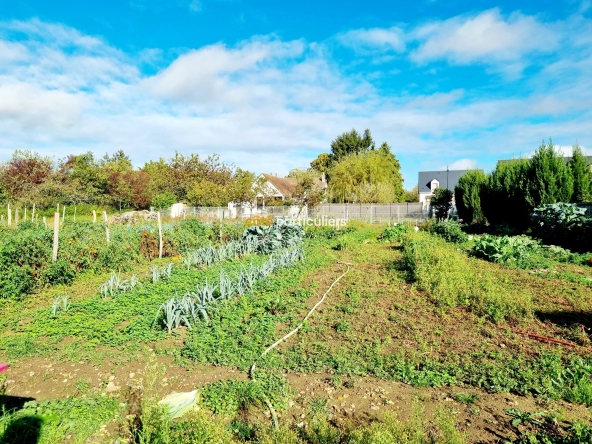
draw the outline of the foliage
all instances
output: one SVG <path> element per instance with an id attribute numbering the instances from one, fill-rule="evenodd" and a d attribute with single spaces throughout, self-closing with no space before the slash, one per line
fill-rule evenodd
<path id="1" fill-rule="evenodd" d="M 574 183 L 574 190 L 572 198 L 572 202 L 590 202 L 592 199 L 592 171 L 591 166 L 588 165 L 585 157 L 583 154 L 582 150 L 577 143 L 573 148 L 573 153 L 569 165 Z"/>
<path id="2" fill-rule="evenodd" d="M 209 322 L 208 310 L 214 310 L 218 304 L 238 296 L 252 293 L 256 282 L 267 277 L 272 273 L 281 268 L 288 267 L 304 259 L 304 254 L 301 245 L 290 247 L 283 251 L 272 254 L 268 260 L 256 267 L 252 262 L 248 267 L 244 267 L 234 279 L 221 270 L 217 283 L 211 283 L 206 280 L 205 284 L 185 293 L 182 298 L 173 297 L 160 307 L 155 319 L 166 327 L 169 333 L 181 325 L 185 325 L 191 330 L 193 324 L 200 320 Z"/>
<path id="3" fill-rule="evenodd" d="M 331 171 L 328 191 L 333 201 L 340 202 L 383 203 L 398 202 L 402 200 L 404 192 L 402 184 L 402 177 L 400 171 L 400 164 L 386 145 L 386 148 L 348 156 L 337 162 Z"/>
<path id="4" fill-rule="evenodd" d="M 365 129 L 363 136 L 360 136 L 358 132 L 353 128 L 350 132 L 346 132 L 340 135 L 331 142 L 331 152 L 330 156 L 333 162 L 338 162 L 351 155 L 363 154 L 375 148 L 375 143 L 372 137 L 369 129 Z"/>
<path id="5" fill-rule="evenodd" d="M 154 208 L 158 210 L 167 209 L 171 207 L 176 201 L 176 196 L 169 192 L 166 192 L 155 195 L 153 198 L 151 204 Z"/>
<path id="6" fill-rule="evenodd" d="M 450 214 L 452 207 L 453 192 L 445 188 L 440 187 L 436 189 L 432 196 L 430 200 L 430 205 L 434 212 L 435 216 L 437 220 L 441 221 L 448 218 Z"/>
<path id="7" fill-rule="evenodd" d="M 480 197 L 482 189 L 487 180 L 487 176 L 480 170 L 467 171 L 467 172 L 460 177 L 454 193 L 456 205 L 459 217 L 464 223 L 471 223 L 474 221 L 483 221 L 484 217 L 481 207 L 481 202 Z"/>
<path id="8" fill-rule="evenodd" d="M 406 234 L 410 232 L 410 227 L 405 224 L 396 224 L 391 225 L 389 224 L 378 237 L 381 240 L 400 242 Z"/>
<path id="9" fill-rule="evenodd" d="M 526 199 L 525 191 L 529 161 L 525 159 L 516 159 L 509 162 L 499 162 L 496 168 L 487 178 L 480 195 L 481 208 L 486 219 L 493 225 L 509 225 L 521 227 L 526 227 L 529 223 L 529 216 L 532 208 Z"/>
<path id="10" fill-rule="evenodd" d="M 304 230 L 299 224 L 276 220 L 273 225 L 269 226 L 262 225 L 249 227 L 244 231 L 242 239 L 244 242 L 253 244 L 255 249 L 258 253 L 268 254 L 280 248 L 299 244 L 304 237 Z"/>
<path id="11" fill-rule="evenodd" d="M 530 160 L 526 178 L 526 200 L 530 206 L 532 208 L 545 204 L 551 204 L 559 202 L 570 202 L 573 194 L 574 186 L 573 177 L 570 169 L 563 159 L 563 154 L 556 150 L 551 140 L 548 144 L 542 143 Z"/>
<path id="12" fill-rule="evenodd" d="M 476 270 L 470 259 L 465 256 L 453 246 L 435 237 L 420 232 L 416 234 L 412 233 L 404 243 L 402 264 L 407 271 L 410 280 L 416 282 L 420 289 L 426 291 L 429 297 L 437 304 L 443 306 L 466 306 L 480 316 L 486 316 L 496 323 L 506 319 L 520 319 L 526 317 L 530 312 L 532 304 L 529 295 L 516 293 L 511 289 L 500 284 L 494 272 L 481 270 Z"/>
<path id="13" fill-rule="evenodd" d="M 457 221 L 448 220 L 444 221 L 440 221 L 435 224 L 431 228 L 432 232 L 438 235 L 444 239 L 449 242 L 457 243 L 461 243 L 467 241 L 468 237 L 466 233 L 463 232 L 460 225 Z"/>
<path id="14" fill-rule="evenodd" d="M 525 269 L 544 268 L 549 267 L 549 262 L 546 258 L 542 256 L 542 249 L 540 244 L 525 236 L 500 236 L 483 235 L 476 242 L 473 248 L 473 254 L 478 257 L 497 263 L 512 267 Z"/>
<path id="15" fill-rule="evenodd" d="M 98 273 L 105 271 L 126 271 L 141 263 L 158 255 L 157 229 L 155 225 L 137 226 L 110 226 L 110 243 L 106 242 L 104 225 L 87 222 L 80 222 L 64 225 L 59 234 L 58 261 L 52 262 L 53 231 L 29 222 L 23 222 L 14 230 L 0 230 L 0 298 L 18 298 L 46 285 L 70 284 L 78 274 L 86 270 L 91 270 Z M 164 256 L 173 256 L 190 249 L 198 248 L 206 243 L 211 229 L 194 218 L 163 225 L 163 235 L 165 242 Z"/>
<path id="16" fill-rule="evenodd" d="M 418 185 L 416 185 L 410 190 L 405 190 L 404 195 L 403 201 L 406 202 L 412 203 L 413 202 L 419 202 L 419 189 Z"/>
<path id="17" fill-rule="evenodd" d="M 592 251 L 592 219 L 585 216 L 585 210 L 574 204 L 564 203 L 551 204 L 543 205 L 534 209 L 532 216 L 532 234 L 549 244 L 559 245 L 580 252 Z"/>
<path id="18" fill-rule="evenodd" d="M 578 444 L 592 442 L 592 427 L 582 422 L 577 420 L 567 425 L 560 425 L 555 417 L 543 411 L 533 412 L 526 412 L 516 408 L 506 409 L 506 413 L 511 417 L 511 424 L 518 436 L 516 440 L 510 442 L 520 444 Z"/>

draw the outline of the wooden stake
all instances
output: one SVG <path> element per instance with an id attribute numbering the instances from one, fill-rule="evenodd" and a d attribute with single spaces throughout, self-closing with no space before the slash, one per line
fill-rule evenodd
<path id="1" fill-rule="evenodd" d="M 162 230 L 161 217 L 160 212 L 158 212 L 157 215 L 158 228 L 159 236 L 159 258 L 162 258 L 163 246 Z"/>
<path id="2" fill-rule="evenodd" d="M 9 204 L 7 206 L 7 223 L 8 227 L 11 227 L 12 223 L 12 211 Z"/>
<path id="3" fill-rule="evenodd" d="M 73 223 L 74 222 L 76 221 L 76 214 L 77 208 L 75 204 L 74 209 Z"/>
<path id="4" fill-rule="evenodd" d="M 25 207 L 24 211 L 24 215 L 23 220 L 26 221 L 27 219 L 27 207 Z"/>
<path id="5" fill-rule="evenodd" d="M 45 216 L 43 216 L 43 223 L 45 228 L 47 228 L 47 221 Z"/>
<path id="6" fill-rule="evenodd" d="M 105 211 L 103 211 L 103 217 L 105 225 L 106 233 L 106 237 L 107 243 L 110 243 L 110 236 L 108 224 L 107 212 Z"/>
<path id="7" fill-rule="evenodd" d="M 62 226 L 65 220 L 65 216 L 66 206 L 63 206 L 62 222 L 61 220 Z"/>
<path id="8" fill-rule="evenodd" d="M 36 206 L 34 203 L 32 209 L 32 213 L 31 220 L 34 221 L 35 219 L 35 212 Z"/>
<path id="9" fill-rule="evenodd" d="M 59 236 L 59 223 L 60 216 L 59 212 L 56 212 L 54 216 L 55 217 L 54 222 L 54 233 L 53 248 L 53 252 L 52 261 L 55 262 L 57 261 L 58 248 Z"/>
<path id="10" fill-rule="evenodd" d="M 93 223 L 96 223 L 96 217 L 97 219 L 96 210 L 94 210 L 92 211 L 93 215 Z"/>

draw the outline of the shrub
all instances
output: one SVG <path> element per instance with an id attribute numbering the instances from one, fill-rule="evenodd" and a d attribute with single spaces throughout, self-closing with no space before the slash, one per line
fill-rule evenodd
<path id="1" fill-rule="evenodd" d="M 410 227 L 405 224 L 393 224 L 395 225 L 390 225 L 385 228 L 378 238 L 382 240 L 389 241 L 393 241 L 400 242 L 405 234 L 406 234 L 410 231 Z"/>
<path id="2" fill-rule="evenodd" d="M 459 223 L 455 221 L 450 220 L 448 221 L 442 221 L 438 222 L 432 227 L 432 231 L 444 239 L 449 242 L 458 243 L 464 242 L 468 240 L 467 234 L 463 232 Z"/>
<path id="3" fill-rule="evenodd" d="M 452 200 L 453 196 L 453 192 L 445 188 L 437 188 L 434 193 L 430 201 L 430 204 L 434 211 L 435 217 L 439 220 L 443 220 L 448 218 L 453 207 Z"/>
<path id="4" fill-rule="evenodd" d="M 535 209 L 531 216 L 532 224 L 532 234 L 547 243 L 558 245 L 578 251 L 583 252 L 592 250 L 592 219 L 585 216 L 585 210 L 574 204 L 566 203 L 558 203 L 554 204 L 543 205 Z"/>

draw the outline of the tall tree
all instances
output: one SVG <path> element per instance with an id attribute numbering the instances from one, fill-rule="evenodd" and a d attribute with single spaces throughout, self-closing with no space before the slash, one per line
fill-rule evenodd
<path id="1" fill-rule="evenodd" d="M 446 188 L 440 187 L 435 190 L 433 195 L 430 200 L 430 204 L 434 211 L 436 217 L 438 221 L 444 220 L 448 218 L 452 208 L 452 204 L 453 192 Z"/>
<path id="2" fill-rule="evenodd" d="M 349 132 L 343 133 L 331 142 L 331 157 L 334 162 L 338 162 L 345 157 L 355 154 L 361 154 L 366 152 L 375 148 L 375 143 L 372 137 L 369 129 L 365 129 L 363 137 L 354 129 Z"/>
<path id="3" fill-rule="evenodd" d="M 470 223 L 475 220 L 479 221 L 483 221 L 484 217 L 481 207 L 481 201 L 480 197 L 482 188 L 486 182 L 487 177 L 483 171 L 477 170 L 467 172 L 461 176 L 455 189 L 455 200 L 459 217 L 466 223 Z"/>
<path id="4" fill-rule="evenodd" d="M 574 190 L 574 182 L 572 173 L 570 169 L 563 159 L 563 155 L 555 149 L 551 139 L 547 145 L 544 140 L 529 162 L 526 184 L 526 199 L 532 209 L 542 204 L 550 204 L 560 202 L 570 202 L 572 198 Z"/>
<path id="5" fill-rule="evenodd" d="M 577 143 L 573 148 L 573 154 L 569 166 L 572 173 L 574 184 L 574 190 L 572 198 L 572 202 L 587 202 L 592 200 L 592 166 L 587 165 L 587 162 L 581 148 Z"/>
<path id="6" fill-rule="evenodd" d="M 504 224 L 519 226 L 527 226 L 530 221 L 530 213 L 532 209 L 530 205 L 527 201 L 525 192 L 527 175 L 529 167 L 529 160 L 525 159 L 516 159 L 509 162 L 498 163 L 494 171 L 488 176 L 480 194 L 481 209 L 486 219 L 493 225 Z"/>
<path id="7" fill-rule="evenodd" d="M 331 171 L 331 180 L 329 184 L 329 194 L 333 201 L 340 202 L 381 203 L 398 202 L 402 200 L 404 192 L 402 184 L 402 177 L 398 166 L 398 162 L 394 162 L 392 157 L 384 152 L 374 150 L 364 153 L 345 157 L 342 161 L 338 162 Z"/>
<path id="8" fill-rule="evenodd" d="M 0 167 L 0 181 L 11 199 L 30 205 L 36 203 L 43 188 L 43 184 L 55 174 L 54 163 L 50 158 L 41 156 L 36 152 L 16 150 L 9 161 L 4 163 Z"/>

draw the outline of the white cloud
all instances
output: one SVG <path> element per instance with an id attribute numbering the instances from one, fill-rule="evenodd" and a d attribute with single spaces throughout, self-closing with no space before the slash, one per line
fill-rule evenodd
<path id="1" fill-rule="evenodd" d="M 411 55 L 412 59 L 421 63 L 433 60 L 444 59 L 456 64 L 467 64 L 477 62 L 504 62 L 514 64 L 519 63 L 525 55 L 532 53 L 549 52 L 557 48 L 560 38 L 553 24 L 540 23 L 535 17 L 523 15 L 519 13 L 513 13 L 507 19 L 502 16 L 498 9 L 493 9 L 474 16 L 459 16 L 443 21 L 433 22 L 416 28 L 412 34 L 413 38 L 420 41 L 420 45 Z"/>
<path id="2" fill-rule="evenodd" d="M 190 11 L 195 12 L 200 12 L 202 9 L 202 4 L 201 0 L 191 0 L 189 7 Z"/>
<path id="3" fill-rule="evenodd" d="M 342 44 L 351 48 L 355 51 L 363 54 L 379 52 L 403 52 L 405 48 L 404 34 L 403 30 L 397 27 L 392 27 L 387 29 L 382 28 L 360 29 L 352 30 L 341 34 L 337 36 L 337 40 Z"/>
<path id="4" fill-rule="evenodd" d="M 470 170 L 477 169 L 478 162 L 473 159 L 460 159 L 450 164 L 445 166 L 441 166 L 441 170 L 445 170 L 447 168 L 450 170 Z"/>
<path id="5" fill-rule="evenodd" d="M 68 27 L 36 21 L 0 23 L 0 156 L 6 160 L 14 149 L 28 148 L 59 157 L 91 149 L 98 153 L 123 148 L 139 166 L 148 159 L 171 156 L 176 151 L 206 155 L 217 152 L 224 160 L 257 172 L 286 173 L 295 166 L 306 166 L 318 152 L 327 150 L 333 137 L 352 128 L 370 128 L 377 142 L 388 141 L 413 180 L 413 166 L 426 159 L 437 166 L 464 169 L 485 156 L 492 159 L 511 157 L 511 153 L 531 151 L 541 139 L 552 136 L 557 144 L 569 145 L 577 138 L 584 146 L 592 146 L 592 77 L 592 41 L 568 39 L 571 49 L 538 74 L 525 81 L 524 93 L 497 98 L 476 95 L 470 90 L 456 89 L 420 95 L 403 92 L 382 93 L 360 76 L 345 74 L 322 45 L 301 40 L 285 41 L 273 36 L 257 37 L 233 46 L 221 43 L 187 51 L 154 75 L 143 74 L 139 67 L 154 60 L 162 61 L 159 51 L 145 50 L 136 55 L 126 55 L 99 38 L 86 36 Z M 16 43 L 11 39 L 12 31 L 25 36 Z M 589 29 L 587 20 L 578 19 L 579 29 Z M 465 53 L 478 60 L 482 56 L 474 49 Z M 426 43 L 442 30 L 425 35 Z M 503 23 L 523 23 L 515 17 Z M 491 55 L 499 49 L 488 47 Z"/>

